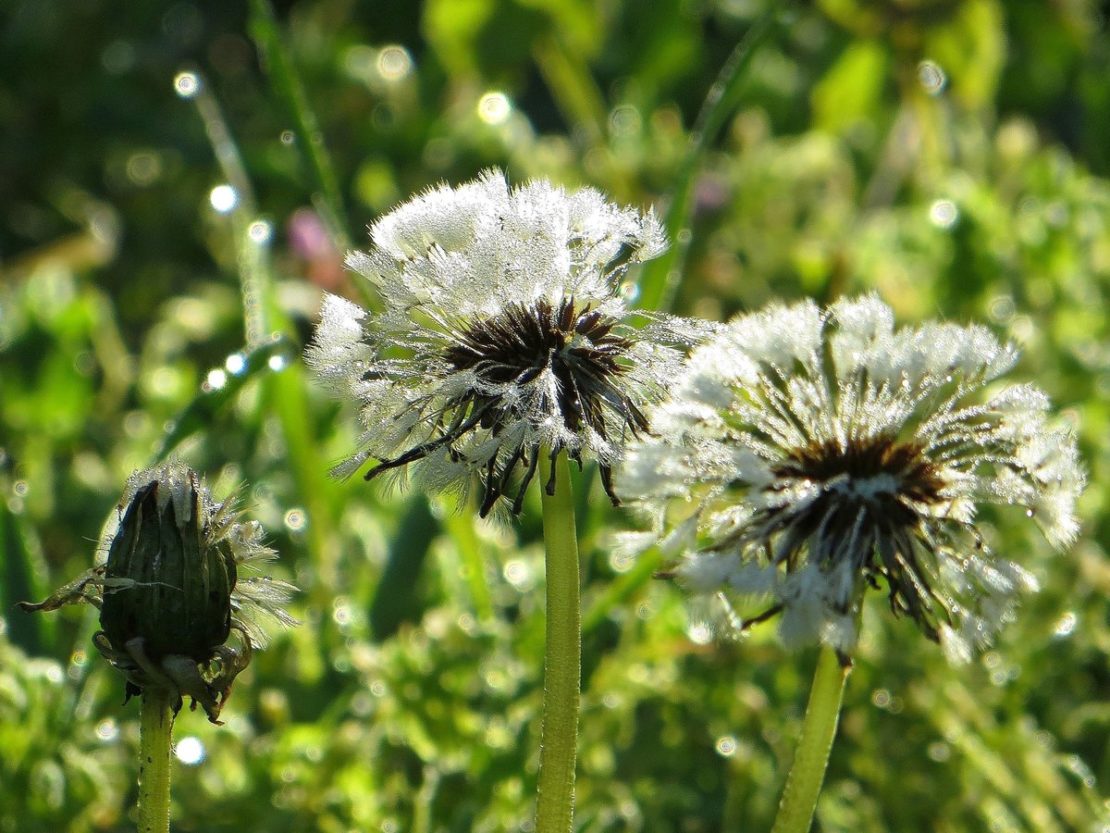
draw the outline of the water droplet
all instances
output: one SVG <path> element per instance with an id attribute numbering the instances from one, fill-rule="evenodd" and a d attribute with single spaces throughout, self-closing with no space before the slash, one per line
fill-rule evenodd
<path id="1" fill-rule="evenodd" d="M 116 740 L 119 735 L 119 728 L 117 723 L 114 719 L 108 718 L 99 722 L 96 727 L 95 731 L 97 738 L 103 742 L 110 742 Z"/>
<path id="2" fill-rule="evenodd" d="M 872 694 L 871 700 L 876 707 L 883 708 L 887 708 L 890 704 L 891 700 L 891 696 L 888 690 L 881 688 L 875 690 Z"/>
<path id="3" fill-rule="evenodd" d="M 413 64 L 411 57 L 406 49 L 397 45 L 389 45 L 380 50 L 377 60 L 377 69 L 382 78 L 388 81 L 396 81 L 402 79 L 411 72 Z"/>
<path id="4" fill-rule="evenodd" d="M 937 95 L 943 90 L 947 80 L 946 75 L 942 68 L 934 62 L 929 60 L 925 60 L 919 63 L 917 70 L 917 76 L 919 82 L 928 94 L 933 95 Z"/>
<path id="5" fill-rule="evenodd" d="M 634 565 L 636 560 L 634 556 L 628 553 L 612 551 L 609 556 L 609 565 L 612 570 L 617 573 L 624 573 L 631 569 Z"/>
<path id="6" fill-rule="evenodd" d="M 477 107 L 478 116 L 484 122 L 491 125 L 498 125 L 504 123 L 512 112 L 512 106 L 507 96 L 500 92 L 488 92 L 480 98 Z"/>
<path id="7" fill-rule="evenodd" d="M 936 226 L 940 228 L 947 229 L 952 227 L 958 219 L 959 213 L 957 206 L 953 201 L 946 199 L 938 199 L 931 204 L 929 210 L 929 220 Z"/>
<path id="8" fill-rule="evenodd" d="M 181 98 L 190 99 L 200 92 L 202 85 L 200 78 L 196 73 L 189 71 L 184 71 L 177 74 L 174 79 L 173 83 L 175 91 Z"/>
<path id="9" fill-rule="evenodd" d="M 206 753 L 205 747 L 202 741 L 198 738 L 194 736 L 187 736 L 178 740 L 174 747 L 174 754 L 184 765 L 193 766 L 200 764 L 205 759 Z"/>
<path id="10" fill-rule="evenodd" d="M 163 171 L 162 159 L 160 155 L 151 151 L 138 151 L 131 154 L 126 161 L 125 169 L 128 180 L 137 186 L 143 187 L 153 184 L 161 175 Z"/>
<path id="11" fill-rule="evenodd" d="M 722 757 L 732 757 L 736 753 L 738 746 L 736 738 L 730 735 L 726 735 L 718 738 L 715 743 L 715 749 Z"/>
<path id="12" fill-rule="evenodd" d="M 285 526 L 292 531 L 299 531 L 305 528 L 307 521 L 307 517 L 303 510 L 299 509 L 291 509 L 285 513 L 283 520 Z"/>
<path id="13" fill-rule="evenodd" d="M 627 136 L 639 133 L 642 127 L 642 118 L 640 112 L 636 107 L 629 105 L 622 105 L 613 109 L 609 118 L 610 131 L 617 136 Z"/>
<path id="14" fill-rule="evenodd" d="M 629 281 L 622 284 L 619 289 L 619 293 L 622 299 L 629 303 L 635 302 L 638 298 L 640 294 L 640 289 L 637 283 Z"/>
<path id="15" fill-rule="evenodd" d="M 227 374 L 222 368 L 214 368 L 208 372 L 204 383 L 202 387 L 206 392 L 210 392 L 222 389 L 227 384 Z"/>
<path id="16" fill-rule="evenodd" d="M 529 588 L 532 582 L 532 578 L 531 571 L 526 563 L 518 559 L 512 559 L 506 563 L 503 569 L 503 574 L 506 580 L 517 590 L 523 591 Z"/>
<path id="17" fill-rule="evenodd" d="M 1071 635 L 1074 631 L 1078 622 L 1078 616 L 1072 611 L 1067 611 L 1058 618 L 1053 629 L 1055 636 L 1063 638 Z"/>
<path id="18" fill-rule="evenodd" d="M 234 353 L 229 355 L 225 361 L 225 367 L 227 371 L 233 375 L 238 375 L 245 371 L 247 366 L 246 358 L 240 353 Z"/>
<path id="19" fill-rule="evenodd" d="M 233 210 L 238 203 L 238 195 L 234 188 L 227 184 L 222 184 L 213 188 L 209 196 L 210 203 L 215 210 L 221 214 L 225 214 Z"/>
<path id="20" fill-rule="evenodd" d="M 713 638 L 713 630 L 706 622 L 694 622 L 689 625 L 686 632 L 689 639 L 696 645 L 705 645 L 710 643 Z"/>
<path id="21" fill-rule="evenodd" d="M 272 235 L 272 225 L 268 222 L 261 219 L 250 224 L 247 233 L 251 240 L 256 243 L 261 244 L 269 241 Z"/>
<path id="22" fill-rule="evenodd" d="M 999 324 L 1004 324 L 1009 322 L 1014 316 L 1016 312 L 1016 306 L 1013 298 L 1009 295 L 999 295 L 991 301 L 988 309 L 988 313 L 992 320 Z"/>
<path id="23" fill-rule="evenodd" d="M 78 649 L 71 655 L 68 667 L 66 673 L 70 680 L 79 681 L 82 677 L 88 661 L 88 656 L 84 650 Z"/>
<path id="24" fill-rule="evenodd" d="M 949 760 L 951 756 L 951 747 L 946 743 L 941 741 L 937 741 L 927 746 L 927 754 L 930 759 L 936 762 L 941 763 Z"/>

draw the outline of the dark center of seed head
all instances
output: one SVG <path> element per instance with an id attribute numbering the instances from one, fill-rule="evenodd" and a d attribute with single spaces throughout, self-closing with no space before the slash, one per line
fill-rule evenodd
<path id="1" fill-rule="evenodd" d="M 794 449 L 783 463 L 776 467 L 775 475 L 802 478 L 820 483 L 826 483 L 842 477 L 857 481 L 864 481 L 886 474 L 895 480 L 898 497 L 922 503 L 938 502 L 944 483 L 939 471 L 929 460 L 921 446 L 911 442 L 899 442 L 885 434 L 873 437 L 853 438 L 843 445 L 835 441 L 825 441 Z"/>
<path id="2" fill-rule="evenodd" d="M 497 316 L 476 320 L 465 328 L 445 353 L 445 359 L 456 370 L 472 370 L 487 384 L 526 384 L 548 369 L 559 382 L 558 406 L 568 430 L 577 431 L 583 420 L 591 421 L 592 411 L 600 405 L 597 398 L 624 369 L 618 359 L 631 347 L 631 342 L 611 332 L 618 322 L 587 306 L 579 308 L 573 299 L 565 299 L 556 306 L 543 299 L 530 305 L 510 304 Z"/>

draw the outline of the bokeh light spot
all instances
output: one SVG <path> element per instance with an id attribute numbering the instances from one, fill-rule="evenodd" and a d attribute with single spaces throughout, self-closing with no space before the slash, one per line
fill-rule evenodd
<path id="1" fill-rule="evenodd" d="M 190 766 L 194 766 L 200 764 L 204 759 L 206 755 L 205 747 L 202 741 L 198 738 L 194 736 L 187 736 L 182 738 L 175 744 L 174 751 L 175 756 L 184 764 Z"/>
<path id="2" fill-rule="evenodd" d="M 187 99 L 194 97 L 201 90 L 201 82 L 199 77 L 196 73 L 188 71 L 184 71 L 177 74 L 174 79 L 173 83 L 175 91 L 180 97 Z"/>
<path id="3" fill-rule="evenodd" d="M 488 92 L 480 98 L 477 107 L 477 112 L 480 119 L 487 124 L 494 125 L 504 124 L 511 114 L 512 106 L 508 98 L 502 92 Z"/>
<path id="4" fill-rule="evenodd" d="M 233 210 L 238 203 L 238 195 L 234 188 L 227 184 L 222 184 L 213 188 L 209 196 L 210 203 L 215 210 L 223 215 Z"/>

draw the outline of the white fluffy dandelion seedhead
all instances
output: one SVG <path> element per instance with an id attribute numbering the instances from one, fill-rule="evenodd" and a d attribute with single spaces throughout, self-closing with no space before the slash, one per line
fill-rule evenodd
<path id="1" fill-rule="evenodd" d="M 371 282 L 385 303 L 385 311 L 374 315 L 343 299 L 328 295 L 307 361 L 339 397 L 357 402 L 363 429 L 359 451 L 334 471 L 346 477 L 374 459 L 366 477 L 410 467 L 416 484 L 431 491 L 464 491 L 477 479 L 484 485 L 480 513 L 488 514 L 499 498 L 515 490 L 512 508 L 517 511 L 544 447 L 553 455 L 563 450 L 580 463 L 584 454 L 598 460 L 605 484 L 627 438 L 646 428 L 641 408 L 658 399 L 678 369 L 686 349 L 708 330 L 675 318 L 655 315 L 639 330 L 619 290 L 628 265 L 657 255 L 664 247 L 663 233 L 653 214 L 615 206 L 593 189 L 569 191 L 538 180 L 510 190 L 502 174 L 493 170 L 460 187 L 439 186 L 401 206 L 371 225 L 372 249 L 348 256 L 348 265 Z"/>
<path id="2" fill-rule="evenodd" d="M 995 381 L 1015 364 L 1017 352 L 981 327 L 934 323 L 894 330 L 892 311 L 875 296 L 837 302 L 823 312 L 810 301 L 739 317 L 693 354 L 670 398 L 650 412 L 653 434 L 631 445 L 617 477 L 617 494 L 646 510 L 655 523 L 652 535 L 636 534 L 631 545 L 641 548 L 654 544 L 682 558 L 676 575 L 692 592 L 768 599 L 769 605 L 756 621 L 779 613 L 781 636 L 789 646 L 820 641 L 847 653 L 854 647 L 860 602 L 867 586 L 886 590 L 893 612 L 908 615 L 957 662 L 986 645 L 1012 611 L 1019 591 L 1035 589 L 1035 579 L 1019 566 L 989 553 L 975 525 L 977 507 L 986 502 L 1024 507 L 1056 548 L 1067 546 L 1078 532 L 1073 506 L 1085 480 L 1070 433 L 1047 426 L 1048 398 L 1033 385 L 1000 386 Z"/>

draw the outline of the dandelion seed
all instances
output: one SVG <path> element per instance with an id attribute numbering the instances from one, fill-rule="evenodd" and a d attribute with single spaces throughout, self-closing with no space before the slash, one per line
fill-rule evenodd
<path id="1" fill-rule="evenodd" d="M 671 398 L 651 412 L 654 434 L 631 445 L 618 478 L 618 493 L 646 510 L 655 521 L 653 535 L 634 534 L 638 548 L 653 543 L 684 556 L 675 574 L 692 592 L 768 599 L 767 610 L 740 626 L 779 615 L 781 636 L 789 646 L 820 641 L 848 654 L 856 644 L 859 607 L 866 588 L 885 588 L 893 613 L 912 617 L 929 639 L 940 642 L 952 661 L 964 661 L 987 644 L 1012 611 L 1018 592 L 1036 589 L 1035 579 L 1018 565 L 990 554 L 974 523 L 981 502 L 1023 506 L 1055 547 L 1066 547 L 1078 533 L 1073 504 L 1085 481 L 1071 434 L 1047 426 L 1048 397 L 1031 384 L 984 390 L 1015 364 L 1017 352 L 981 327 L 934 323 L 894 330 L 892 311 L 875 296 L 838 302 L 824 312 L 808 302 L 740 317 L 692 355 Z"/>
<path id="2" fill-rule="evenodd" d="M 344 477 L 376 458 L 365 478 L 411 466 L 416 483 L 430 491 L 465 491 L 475 479 L 484 484 L 480 512 L 484 516 L 506 495 L 517 513 L 544 448 L 554 457 L 563 450 L 581 465 L 584 453 L 598 461 L 604 485 L 611 497 L 610 473 L 626 439 L 646 428 L 642 408 L 659 398 L 678 370 L 684 352 L 707 328 L 663 315 L 652 315 L 641 330 L 629 325 L 633 314 L 618 290 L 629 265 L 659 254 L 665 243 L 655 215 L 614 206 L 592 189 L 569 192 L 542 181 L 510 190 L 500 172 L 489 172 L 458 188 L 438 187 L 401 206 L 371 226 L 372 250 L 348 256 L 348 265 L 372 282 L 383 298 L 386 310 L 376 316 L 343 299 L 328 295 L 308 360 L 323 381 L 361 407 L 362 449 L 334 471 Z"/>

